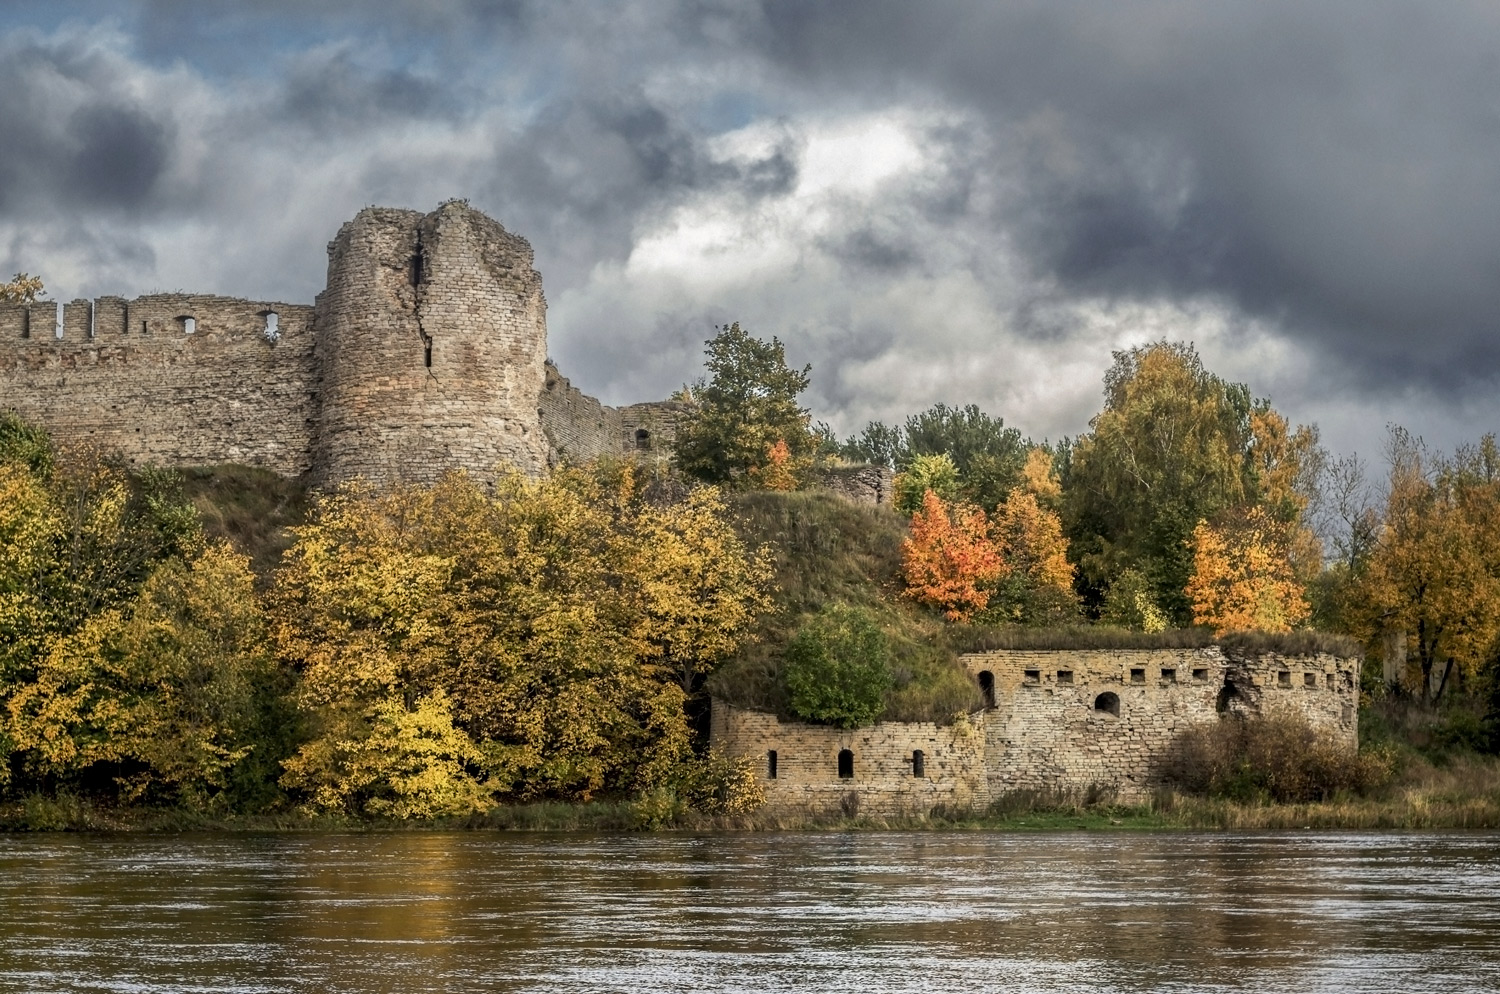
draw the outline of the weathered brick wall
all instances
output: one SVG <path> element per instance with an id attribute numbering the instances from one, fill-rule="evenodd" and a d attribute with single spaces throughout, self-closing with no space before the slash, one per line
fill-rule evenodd
<path id="1" fill-rule="evenodd" d="M 964 655 L 960 661 L 982 686 L 992 680 L 994 703 L 985 726 L 990 790 L 994 796 L 1019 789 L 1079 793 L 1094 789 L 1113 791 L 1124 800 L 1141 800 L 1157 783 L 1161 763 L 1169 757 L 1179 734 L 1193 725 L 1218 721 L 1221 694 L 1228 709 L 1244 713 L 1265 713 L 1293 708 L 1353 746 L 1357 742 L 1355 684 L 1357 661 L 1332 657 L 1230 656 L 1218 647 L 1180 650 L 1002 651 Z"/>
<path id="2" fill-rule="evenodd" d="M 379 484 L 404 481 L 428 482 L 457 467 L 490 479 L 502 464 L 536 476 L 547 465 L 548 447 L 538 410 L 546 348 L 545 301 L 529 244 L 488 217 L 454 201 L 425 216 L 415 212 L 368 207 L 343 227 L 329 247 L 329 285 L 316 304 L 324 387 L 316 460 L 319 481 L 335 483 L 360 475 Z"/>
<path id="3" fill-rule="evenodd" d="M 886 466 L 853 466 L 849 467 L 830 467 L 820 472 L 817 484 L 854 503 L 870 505 L 890 505 L 893 501 L 893 472 Z"/>
<path id="4" fill-rule="evenodd" d="M 1357 743 L 1357 660 L 1327 656 L 1285 657 L 1274 654 L 1249 655 L 1214 648 L 1174 650 L 1007 650 L 963 655 L 960 662 L 992 699 L 992 706 L 951 728 L 925 723 L 880 723 L 853 731 L 781 721 L 773 715 L 739 709 L 714 701 L 710 742 L 729 755 L 752 757 L 760 768 L 770 805 L 820 810 L 836 807 L 851 792 L 859 796 L 862 811 L 924 811 L 936 804 L 977 805 L 1012 792 L 1031 791 L 1078 796 L 1098 791 L 1128 802 L 1144 800 L 1158 784 L 1162 766 L 1187 728 L 1220 720 L 1221 710 L 1243 714 L 1268 714 L 1292 709 L 1354 748 Z M 842 748 L 854 753 L 853 777 L 840 779 L 837 756 Z M 925 778 L 912 776 L 912 751 L 924 750 Z M 768 777 L 767 754 L 777 752 L 777 778 Z"/>
<path id="5" fill-rule="evenodd" d="M 58 308 L 56 304 L 0 305 L 0 406 L 48 427 L 60 441 L 87 441 L 120 453 L 131 462 L 179 465 L 236 462 L 265 467 L 291 477 L 309 470 L 317 399 L 317 375 L 313 359 L 313 309 L 307 306 L 185 294 L 158 294 L 130 300 L 114 297 L 73 301 L 62 308 L 62 338 L 56 337 Z M 277 336 L 273 342 L 266 334 L 268 313 L 276 314 Z"/>
<path id="6" fill-rule="evenodd" d="M 942 727 L 932 723 L 883 722 L 853 730 L 779 721 L 774 715 L 741 709 L 714 700 L 711 719 L 711 743 L 727 755 L 752 757 L 757 764 L 770 806 L 824 810 L 840 807 L 851 792 L 858 796 L 859 811 L 878 813 L 924 813 L 940 803 L 968 807 L 988 800 L 984 763 L 984 715 L 976 716 L 975 722 Z M 852 778 L 839 777 L 839 752 L 846 749 L 852 752 Z M 923 776 L 913 775 L 914 751 L 923 751 Z M 769 777 L 769 751 L 776 751 L 776 778 Z"/>
<path id="7" fill-rule="evenodd" d="M 538 415 L 552 449 L 553 463 L 574 464 L 586 462 L 604 455 L 618 455 L 623 453 L 623 430 L 620 412 L 581 392 L 549 362 L 544 369 L 544 383 L 538 402 Z"/>

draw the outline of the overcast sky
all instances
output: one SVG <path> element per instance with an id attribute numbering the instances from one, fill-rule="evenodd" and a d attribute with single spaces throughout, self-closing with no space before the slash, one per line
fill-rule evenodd
<path id="1" fill-rule="evenodd" d="M 1386 422 L 1399 422 L 1444 448 L 1500 426 L 1500 6 L 1492 2 L 1061 2 L 637 0 L 582 4 L 558 0 L 267 0 L 229 4 L 181 0 L 0 0 L 0 271 L 41 274 L 55 298 L 179 289 L 306 303 L 324 286 L 327 243 L 342 222 L 370 203 L 430 210 L 449 197 L 466 199 L 532 241 L 549 300 L 550 351 L 575 384 L 613 404 L 660 398 L 700 373 L 702 341 L 730 319 L 786 342 L 792 359 L 814 365 L 808 405 L 845 435 L 872 418 L 897 420 L 934 402 L 975 403 L 1036 438 L 1080 433 L 1098 407 L 1111 350 L 1165 337 L 1195 341 L 1210 368 L 1267 396 L 1294 421 L 1319 423 L 1329 448 L 1378 458 Z"/>

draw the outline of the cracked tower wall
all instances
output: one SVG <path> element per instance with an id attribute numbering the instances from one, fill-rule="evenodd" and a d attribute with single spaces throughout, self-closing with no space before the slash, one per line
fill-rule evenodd
<path id="1" fill-rule="evenodd" d="M 487 481 L 505 464 L 535 477 L 547 466 L 548 448 L 538 409 L 546 353 L 545 300 L 529 243 L 488 217 L 455 201 L 425 216 L 414 211 L 368 207 L 342 227 L 329 248 L 328 287 L 317 300 L 318 353 L 323 381 L 315 461 L 315 481 L 327 485 L 363 477 L 378 485 L 433 481 L 451 469 L 464 469 Z"/>

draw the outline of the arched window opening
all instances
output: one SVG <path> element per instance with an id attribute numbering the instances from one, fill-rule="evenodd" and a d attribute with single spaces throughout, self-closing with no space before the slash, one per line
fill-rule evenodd
<path id="1" fill-rule="evenodd" d="M 265 322 L 263 332 L 263 336 L 265 340 L 273 344 L 279 341 L 280 336 L 279 327 L 279 315 L 274 311 L 266 311 L 263 316 Z"/>
<path id="2" fill-rule="evenodd" d="M 769 750 L 767 753 L 767 773 L 768 779 L 777 779 L 778 773 L 778 755 L 776 750 Z"/>
<path id="3" fill-rule="evenodd" d="M 1232 681 L 1226 680 L 1223 686 L 1217 696 L 1216 703 L 1216 711 L 1221 714 L 1225 713 L 1229 710 L 1231 701 L 1239 695 L 1236 687 Z"/>
<path id="4" fill-rule="evenodd" d="M 986 708 L 994 708 L 996 704 L 994 677 L 992 671 L 981 671 L 978 675 L 978 683 Z"/>
<path id="5" fill-rule="evenodd" d="M 919 778 L 925 777 L 925 755 L 923 750 L 914 750 L 912 756 L 912 764 L 913 776 Z"/>
<path id="6" fill-rule="evenodd" d="M 196 319 L 192 316 L 180 316 L 178 319 L 181 324 L 184 334 L 190 335 L 195 333 L 196 329 Z"/>
<path id="7" fill-rule="evenodd" d="M 635 445 L 637 450 L 647 450 L 651 449 L 650 434 L 646 429 L 642 428 L 635 431 Z"/>
<path id="8" fill-rule="evenodd" d="M 854 759 L 853 752 L 848 749 L 842 749 L 838 754 L 838 777 L 841 779 L 852 779 L 854 775 Z"/>
<path id="9" fill-rule="evenodd" d="M 1118 717 L 1120 712 L 1120 700 L 1117 694 L 1110 692 L 1106 692 L 1097 696 L 1094 702 L 1094 710 L 1101 712 L 1105 712 Z"/>

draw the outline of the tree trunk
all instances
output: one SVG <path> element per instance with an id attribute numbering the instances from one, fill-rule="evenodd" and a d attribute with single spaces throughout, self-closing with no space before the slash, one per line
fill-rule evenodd
<path id="1" fill-rule="evenodd" d="M 1407 666 L 1407 644 L 1406 633 L 1404 629 L 1386 631 L 1383 638 L 1382 681 L 1389 693 L 1398 691 Z"/>

